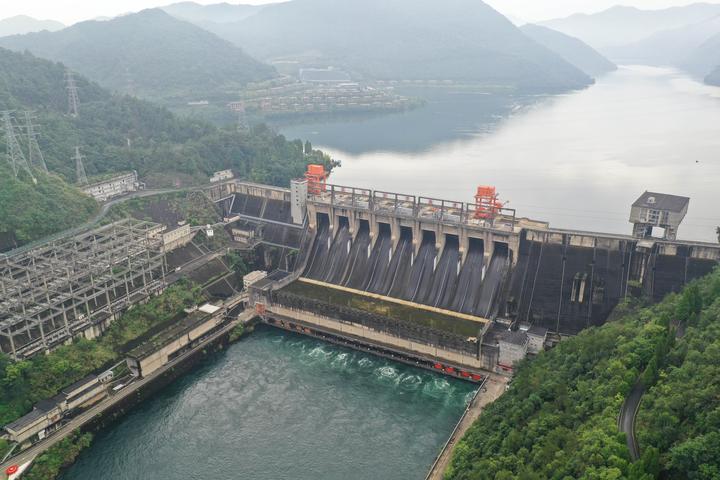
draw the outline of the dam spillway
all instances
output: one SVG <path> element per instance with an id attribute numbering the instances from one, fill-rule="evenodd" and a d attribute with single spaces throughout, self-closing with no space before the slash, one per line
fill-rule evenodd
<path id="1" fill-rule="evenodd" d="M 514 211 L 491 222 L 476 218 L 474 205 L 409 195 L 330 185 L 318 194 L 308 194 L 298 203 L 305 207 L 305 223 L 290 225 L 289 212 L 293 204 L 290 190 L 232 181 L 212 189 L 226 216 L 239 215 L 242 222 L 264 222 L 264 232 L 281 243 L 285 237 L 299 253 L 296 267 L 302 276 L 328 284 L 483 318 L 542 327 L 561 334 L 574 334 L 587 327 L 604 323 L 614 307 L 626 296 L 640 296 L 657 300 L 669 293 L 679 291 L 685 284 L 710 272 L 720 261 L 720 246 L 707 243 L 661 239 L 640 239 L 627 235 L 555 229 L 543 222 L 516 217 Z"/>
<path id="2" fill-rule="evenodd" d="M 315 238 L 310 250 L 309 260 L 303 275 L 307 278 L 410 302 L 486 318 L 491 315 L 502 283 L 506 278 L 509 270 L 509 259 L 505 248 L 497 248 L 487 268 L 483 265 L 484 255 L 481 242 L 473 240 L 464 265 L 461 261 L 458 236 L 448 235 L 444 239 L 442 251 L 438 250 L 434 232 L 423 231 L 418 250 L 414 252 L 412 232 L 409 228 L 401 229 L 400 236 L 394 248 L 389 224 L 379 224 L 377 240 L 372 248 L 367 222 L 361 221 L 357 235 L 354 240 L 349 229 L 349 220 L 344 217 L 339 217 L 337 233 L 333 236 L 328 218 L 321 215 L 318 220 Z"/>

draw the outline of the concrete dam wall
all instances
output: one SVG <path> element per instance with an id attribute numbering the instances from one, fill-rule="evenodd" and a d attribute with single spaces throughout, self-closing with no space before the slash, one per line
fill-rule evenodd
<path id="1" fill-rule="evenodd" d="M 237 224 L 259 225 L 259 235 L 268 243 L 300 250 L 296 264 L 306 278 L 355 290 L 491 320 L 498 318 L 514 323 L 543 327 L 554 332 L 573 334 L 587 327 L 604 323 L 615 306 L 627 296 L 641 296 L 657 301 L 669 293 L 679 291 L 689 282 L 707 274 L 720 263 L 720 245 L 660 239 L 638 239 L 633 236 L 554 229 L 539 221 L 507 215 L 489 221 L 476 216 L 472 205 L 408 195 L 329 185 L 321 193 L 307 196 L 305 224 L 292 224 L 290 210 L 294 204 L 289 190 L 238 182 L 217 187 L 215 196 L 225 215 L 238 217 Z"/>
<path id="2" fill-rule="evenodd" d="M 342 216 L 338 217 L 337 230 L 333 235 L 328 215 L 318 214 L 317 229 L 304 276 L 311 279 L 394 298 L 482 317 L 489 318 L 495 311 L 502 284 L 506 280 L 510 265 L 508 248 L 495 248 L 488 268 L 484 266 L 485 257 L 482 240 L 472 239 L 464 262 L 461 261 L 458 235 L 444 235 L 441 249 L 437 248 L 438 242 L 434 231 L 422 230 L 416 254 L 414 246 L 413 231 L 409 228 L 401 227 L 399 238 L 394 248 L 390 224 L 379 223 L 378 234 L 373 245 L 367 220 L 360 220 L 355 237 L 351 234 L 349 218 Z"/>

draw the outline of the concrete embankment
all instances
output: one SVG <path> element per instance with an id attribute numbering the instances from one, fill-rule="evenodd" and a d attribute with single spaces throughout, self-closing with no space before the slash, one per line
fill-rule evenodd
<path id="1" fill-rule="evenodd" d="M 116 393 L 68 421 L 48 437 L 7 460 L 0 467 L 0 472 L 4 472 L 10 465 L 20 465 L 32 460 L 68 436 L 77 429 L 91 430 L 112 421 L 129 408 L 175 379 L 198 361 L 206 354 L 211 352 L 213 348 L 224 345 L 233 329 L 239 324 L 247 324 L 251 322 L 255 315 L 251 310 L 241 314 L 239 318 L 228 322 L 188 351 L 183 353 L 148 376 L 135 380 Z"/>
<path id="2" fill-rule="evenodd" d="M 491 375 L 482 386 L 469 405 L 433 464 L 425 480 L 442 480 L 444 473 L 448 466 L 451 460 L 453 451 L 455 447 L 465 434 L 470 427 L 479 417 L 487 405 L 491 404 L 505 392 L 509 378 L 497 375 Z"/>

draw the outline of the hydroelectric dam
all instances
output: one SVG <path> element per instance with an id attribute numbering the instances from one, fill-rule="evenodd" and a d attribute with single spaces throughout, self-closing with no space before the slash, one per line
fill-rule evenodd
<path id="1" fill-rule="evenodd" d="M 291 249 L 283 268 L 250 287 L 250 305 L 265 323 L 344 344 L 356 344 L 385 356 L 470 379 L 482 379 L 482 372 L 512 373 L 513 363 L 587 327 L 603 324 L 619 301 L 631 296 L 657 300 L 711 271 L 720 261 L 720 244 L 676 240 L 677 231 L 690 199 L 647 192 L 631 207 L 632 236 L 557 229 L 547 223 L 522 217 L 497 201 L 497 195 L 482 186 L 474 203 L 454 201 L 328 184 L 322 167 L 311 168 L 304 179 L 293 181 L 290 190 L 233 180 L 210 187 L 207 194 L 218 204 L 235 236 L 251 229 L 253 238 Z M 658 226 L 664 230 L 664 237 L 652 237 Z"/>

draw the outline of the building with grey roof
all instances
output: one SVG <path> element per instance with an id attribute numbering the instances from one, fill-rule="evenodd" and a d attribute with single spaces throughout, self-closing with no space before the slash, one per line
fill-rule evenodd
<path id="1" fill-rule="evenodd" d="M 640 238 L 648 238 L 653 237 L 653 228 L 659 228 L 664 230 L 662 238 L 668 240 L 675 240 L 677 236 L 677 230 L 687 213 L 690 199 L 686 197 L 646 191 L 632 205 L 629 222 L 633 224 L 633 236 Z"/>

